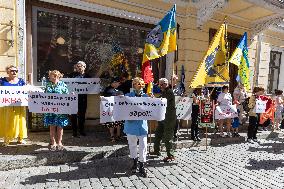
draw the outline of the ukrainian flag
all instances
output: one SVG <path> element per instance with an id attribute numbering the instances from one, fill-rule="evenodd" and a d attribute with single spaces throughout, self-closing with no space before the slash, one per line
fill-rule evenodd
<path id="1" fill-rule="evenodd" d="M 210 45 L 208 50 L 205 55 L 196 72 L 191 82 L 190 87 L 194 88 L 208 84 L 216 85 L 216 84 L 220 85 L 229 84 L 229 70 L 228 65 L 226 61 L 226 56 L 227 52 L 226 43 L 227 27 L 226 23 L 223 23 L 215 35 Z"/>
<path id="2" fill-rule="evenodd" d="M 247 38 L 247 32 L 245 32 L 240 41 L 237 47 L 229 60 L 230 63 L 234 64 L 239 67 L 238 72 L 238 77 L 246 89 L 246 90 L 250 90 L 250 77 L 249 62 L 248 57 Z"/>
<path id="3" fill-rule="evenodd" d="M 142 65 L 142 77 L 146 84 L 148 83 L 147 91 L 149 95 L 150 94 L 151 94 L 153 90 L 153 85 L 152 81 L 154 80 L 153 77 L 150 60 L 156 59 L 176 50 L 177 49 L 176 42 L 176 5 L 174 5 L 174 6 L 156 26 L 153 30 L 151 30 L 147 36 L 145 45 L 144 50 Z"/>
<path id="4" fill-rule="evenodd" d="M 177 49 L 176 44 L 176 5 L 174 5 L 174 6 L 165 16 L 153 30 L 147 35 L 144 51 L 142 64 L 149 60 L 152 60 L 158 58 L 176 50 Z"/>

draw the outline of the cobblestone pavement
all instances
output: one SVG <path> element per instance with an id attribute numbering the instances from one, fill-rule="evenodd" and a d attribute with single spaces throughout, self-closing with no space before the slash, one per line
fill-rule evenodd
<path id="1" fill-rule="evenodd" d="M 44 166 L 5 171 L 0 172 L 0 188 L 11 188 L 15 189 L 26 188 L 72 188 L 76 189 L 81 188 L 169 188 L 205 188 L 253 188 L 284 188 L 284 142 L 282 138 L 275 140 L 260 140 L 260 142 L 252 144 L 248 143 L 235 144 L 217 147 L 209 147 L 206 152 L 204 147 L 199 147 L 187 149 L 181 149 L 176 152 L 176 161 L 169 163 L 162 162 L 162 157 L 158 158 L 149 158 L 147 169 L 149 176 L 148 178 L 140 178 L 138 174 L 131 175 L 128 171 L 131 165 L 129 157 L 104 159 L 82 163 L 77 163 L 55 166 Z"/>

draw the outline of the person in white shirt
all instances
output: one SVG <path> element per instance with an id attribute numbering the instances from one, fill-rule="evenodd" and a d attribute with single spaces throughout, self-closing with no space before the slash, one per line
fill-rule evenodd
<path id="1" fill-rule="evenodd" d="M 228 86 L 223 86 L 222 89 L 222 93 L 219 94 L 217 101 L 217 105 L 222 106 L 227 106 L 232 105 L 232 97 L 228 90 Z M 224 137 L 223 128 L 224 123 L 225 123 L 227 132 L 227 134 L 230 138 L 231 136 L 231 126 L 232 122 L 231 118 L 222 118 L 218 120 L 218 122 L 220 134 L 221 137 Z"/>

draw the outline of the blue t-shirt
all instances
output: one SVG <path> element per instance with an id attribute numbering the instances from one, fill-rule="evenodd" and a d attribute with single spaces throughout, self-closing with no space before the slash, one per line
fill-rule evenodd
<path id="1" fill-rule="evenodd" d="M 0 78 L 0 86 L 24 86 L 25 84 L 24 80 L 21 78 L 19 78 L 18 82 L 14 84 L 8 82 L 7 78 L 5 76 L 4 78 Z"/>

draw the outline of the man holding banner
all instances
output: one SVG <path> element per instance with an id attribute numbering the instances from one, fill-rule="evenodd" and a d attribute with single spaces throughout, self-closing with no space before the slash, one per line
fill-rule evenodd
<path id="1" fill-rule="evenodd" d="M 165 119 L 161 121 L 158 122 L 158 126 L 155 132 L 154 151 L 153 155 L 160 155 L 160 143 L 162 139 L 163 139 L 166 148 L 167 156 L 164 160 L 166 162 L 170 161 L 175 159 L 172 150 L 172 145 L 170 141 L 173 138 L 174 134 L 174 130 L 176 122 L 176 114 L 175 101 L 175 97 L 173 91 L 169 86 L 168 80 L 165 78 L 161 78 L 159 81 L 159 85 L 162 91 L 160 98 L 166 98 L 167 100 L 167 105 Z"/>
<path id="2" fill-rule="evenodd" d="M 87 107 L 87 94 L 79 94 L 78 97 L 78 113 L 76 114 L 71 115 L 71 121 L 73 132 L 73 137 L 78 137 L 78 132 L 77 134 L 78 127 L 79 125 L 79 132 L 81 136 L 86 136 L 86 134 L 84 130 L 85 118 L 86 111 Z M 85 73 L 86 66 L 85 62 L 81 61 L 78 62 L 78 63 L 74 65 L 74 72 L 69 76 L 72 78 L 90 78 L 90 76 L 89 75 Z"/>

